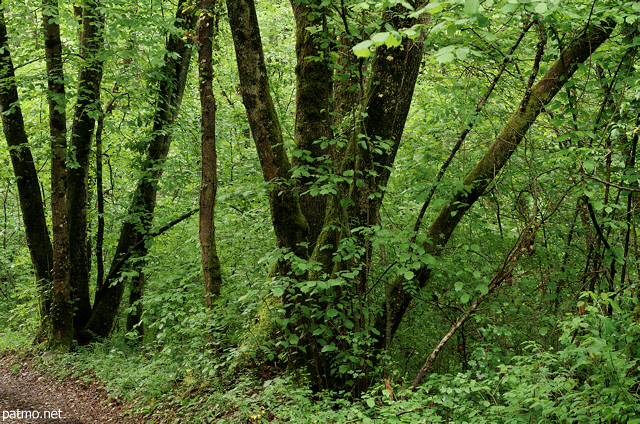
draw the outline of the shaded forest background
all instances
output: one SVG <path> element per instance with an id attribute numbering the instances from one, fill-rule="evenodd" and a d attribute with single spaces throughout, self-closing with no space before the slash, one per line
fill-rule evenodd
<path id="1" fill-rule="evenodd" d="M 0 347 L 68 351 L 52 365 L 62 373 L 94 375 L 141 413 L 162 421 L 207 422 L 591 422 L 638 423 L 638 296 L 637 149 L 640 103 L 637 63 L 639 4 L 635 2 L 459 1 L 440 2 L 368 1 L 162 1 L 90 0 L 74 3 L 3 1 L 0 28 L 0 99 L 5 147 L 0 150 L 0 244 Z"/>

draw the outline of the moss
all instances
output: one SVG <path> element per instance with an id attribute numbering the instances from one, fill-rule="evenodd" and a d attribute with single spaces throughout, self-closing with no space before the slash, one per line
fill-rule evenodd
<path id="1" fill-rule="evenodd" d="M 284 317 L 284 313 L 281 312 L 282 303 L 280 299 L 272 296 L 267 296 L 259 308 L 254 321 L 246 335 L 246 338 L 239 348 L 240 353 L 231 364 L 229 370 L 232 371 L 239 367 L 243 367 L 252 361 L 253 358 L 259 357 L 261 353 L 259 347 L 270 341 L 274 340 L 280 328 L 275 319 Z"/>

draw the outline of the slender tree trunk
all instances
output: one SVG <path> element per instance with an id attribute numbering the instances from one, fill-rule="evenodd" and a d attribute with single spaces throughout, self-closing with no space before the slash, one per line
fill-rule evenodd
<path id="1" fill-rule="evenodd" d="M 444 206 L 438 216 L 434 219 L 427 235 L 430 242 L 424 245 L 425 251 L 434 256 L 439 256 L 458 224 L 466 213 L 481 196 L 506 163 L 540 113 L 584 61 L 603 43 L 607 40 L 613 30 L 615 24 L 607 20 L 602 26 L 590 26 L 572 41 L 567 48 L 542 79 L 526 94 L 525 98 L 512 115 L 489 150 L 470 173 L 466 177 L 463 182 L 466 189 L 458 191 L 450 202 Z M 384 334 L 386 316 L 392 320 L 392 338 L 397 330 L 412 299 L 411 294 L 403 289 L 403 281 L 398 281 L 394 286 L 392 292 L 392 312 L 383 311 L 385 306 L 381 304 L 383 312 L 376 321 L 377 330 Z M 431 276 L 431 270 L 426 265 L 418 271 L 416 276 L 418 288 L 424 287 Z M 383 337 L 377 347 L 381 348 L 386 345 Z"/>
<path id="2" fill-rule="evenodd" d="M 85 0 L 83 4 L 82 21 L 82 41 L 81 52 L 83 63 L 79 73 L 78 97 L 75 109 L 70 142 L 70 160 L 67 164 L 68 177 L 67 188 L 67 196 L 69 224 L 70 258 L 70 276 L 75 310 L 74 327 L 78 333 L 87 323 L 91 314 L 89 286 L 90 255 L 87 248 L 88 232 L 88 177 L 91 146 L 96 116 L 101 112 L 100 103 L 100 86 L 102 78 L 103 57 L 100 53 L 104 43 L 104 18 L 100 10 L 102 6 L 98 0 Z"/>
<path id="3" fill-rule="evenodd" d="M 62 53 L 62 46 L 58 21 L 59 12 L 57 0 L 44 0 L 43 5 L 43 24 L 45 36 L 45 51 L 48 83 L 49 119 L 51 142 L 51 199 L 53 246 L 53 283 L 54 291 L 51 312 L 50 345 L 54 350 L 68 351 L 71 347 L 73 336 L 73 310 L 69 271 L 69 238 L 67 216 L 66 182 L 66 107 Z"/>
<path id="4" fill-rule="evenodd" d="M 103 178 L 103 141 L 102 137 L 104 126 L 104 117 L 115 108 L 117 97 L 113 97 L 105 106 L 103 113 L 99 117 L 97 122 L 95 138 L 96 144 L 96 186 L 97 204 L 98 220 L 96 238 L 96 274 L 97 288 L 101 285 L 104 278 L 104 259 L 103 254 L 104 232 L 105 221 L 104 218 L 104 201 Z M 115 83 L 112 89 L 112 93 L 116 93 L 119 87 Z"/>
<path id="5" fill-rule="evenodd" d="M 217 162 L 215 128 L 216 105 L 212 87 L 213 79 L 213 41 L 214 29 L 217 25 L 216 18 L 218 12 L 214 0 L 201 0 L 200 4 L 201 14 L 197 32 L 197 36 L 199 47 L 198 68 L 199 74 L 199 86 L 201 106 L 201 143 L 202 165 L 202 179 L 200 193 L 199 232 L 202 256 L 203 273 L 205 282 L 205 296 L 207 308 L 211 308 L 215 300 L 220 294 L 222 282 L 220 266 L 220 261 L 217 255 L 215 233 L 215 209 L 217 186 Z"/>
<path id="6" fill-rule="evenodd" d="M 191 55 L 190 40 L 188 36 L 183 39 L 177 35 L 171 35 L 168 39 L 166 47 L 165 64 L 161 73 L 163 79 L 158 82 L 159 90 L 152 130 L 153 137 L 148 149 L 147 155 L 142 165 L 142 178 L 137 184 L 129 210 L 129 218 L 123 223 L 118 244 L 108 275 L 97 290 L 90 320 L 80 338 L 80 343 L 86 343 L 97 338 L 107 337 L 112 329 L 125 288 L 125 284 L 120 278 L 125 262 L 122 258 L 143 257 L 146 253 L 145 239 L 150 228 L 156 203 L 157 187 L 171 143 L 170 127 L 177 117 L 186 83 Z M 181 0 L 177 5 L 176 24 L 182 33 L 194 31 L 196 19 L 193 7 L 186 7 Z M 138 261 L 136 265 L 140 276 L 143 262 Z M 138 288 L 140 283 L 135 283 Z"/>
<path id="7" fill-rule="evenodd" d="M 28 146 L 28 139 L 20 106 L 17 88 L 15 82 L 15 75 L 4 15 L 4 8 L 0 6 L 0 113 L 2 117 L 3 132 L 9 148 L 9 152 L 17 184 L 20 204 L 25 230 L 26 239 L 34 270 L 34 274 L 38 290 L 38 297 L 40 321 L 40 329 L 39 334 L 45 334 L 51 303 L 51 283 L 53 263 L 53 251 L 45 218 L 45 212 L 36 170 L 31 152 Z"/>

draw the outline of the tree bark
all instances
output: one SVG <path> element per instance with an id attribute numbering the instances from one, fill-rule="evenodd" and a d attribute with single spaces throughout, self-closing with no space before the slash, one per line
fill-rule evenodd
<path id="1" fill-rule="evenodd" d="M 168 39 L 166 47 L 167 53 L 164 59 L 165 64 L 161 73 L 163 79 L 158 82 L 159 90 L 152 130 L 153 137 L 142 165 L 142 178 L 137 184 L 129 210 L 129 216 L 121 227 L 119 240 L 109 273 L 97 291 L 90 319 L 79 341 L 84 344 L 93 340 L 107 337 L 112 329 L 126 284 L 119 278 L 126 262 L 121 260 L 122 256 L 131 257 L 143 257 L 146 252 L 145 242 L 153 217 L 159 180 L 171 143 L 171 138 L 169 126 L 173 124 L 178 114 L 187 79 L 189 63 L 191 58 L 191 41 L 188 35 L 184 41 L 179 35 L 171 35 Z M 177 8 L 175 25 L 180 29 L 180 33 L 192 33 L 195 28 L 196 17 L 192 7 L 185 7 L 184 1 L 180 1 Z M 136 264 L 141 270 L 142 263 Z"/>
<path id="2" fill-rule="evenodd" d="M 205 289 L 206 308 L 211 308 L 215 300 L 220 294 L 222 282 L 219 258 L 217 254 L 215 234 L 215 208 L 217 188 L 217 162 L 215 124 L 216 104 L 212 88 L 213 78 L 213 45 L 214 27 L 217 26 L 215 4 L 214 0 L 201 0 L 200 5 L 201 13 L 197 33 L 197 38 L 199 46 L 198 69 L 199 73 L 199 86 L 201 106 L 201 143 L 202 165 L 202 179 L 200 193 L 199 232 Z"/>
<path id="3" fill-rule="evenodd" d="M 573 40 L 545 75 L 531 90 L 507 122 L 489 150 L 463 181 L 465 188 L 455 193 L 452 200 L 444 206 L 432 223 L 427 236 L 429 242 L 424 244 L 425 252 L 433 256 L 439 256 L 455 229 L 466 213 L 481 196 L 506 163 L 540 113 L 584 61 L 603 43 L 608 39 L 615 25 L 612 21 L 605 21 L 602 26 L 591 25 Z M 382 303 L 381 308 L 383 312 L 376 321 L 376 329 L 384 334 L 387 316 L 391 321 L 391 338 L 397 330 L 412 299 L 411 294 L 403 289 L 403 280 L 398 280 L 392 290 L 392 310 L 388 313 Z M 417 286 L 421 288 L 425 286 L 431 275 L 430 267 L 424 266 L 416 273 Z M 385 346 L 385 341 L 383 336 L 377 347 Z"/>
<path id="4" fill-rule="evenodd" d="M 66 161 L 66 107 L 62 50 L 62 46 L 58 21 L 59 12 L 57 0 L 43 0 L 43 23 L 45 39 L 45 51 L 48 86 L 49 120 L 51 143 L 51 202 L 53 245 L 53 301 L 51 309 L 51 322 L 49 344 L 53 350 L 67 351 L 71 348 L 73 337 L 73 309 L 69 270 L 69 234 L 68 229 L 66 187 L 67 182 Z"/>
<path id="5" fill-rule="evenodd" d="M 3 131 L 6 139 L 13 168 L 17 183 L 20 205 L 22 213 L 27 243 L 33 265 L 35 278 L 38 291 L 38 297 L 41 333 L 45 330 L 51 304 L 51 282 L 53 263 L 53 251 L 45 218 L 45 212 L 36 170 L 31 152 L 28 146 L 28 139 L 20 106 L 9 42 L 4 15 L 4 8 L 0 6 L 0 113 L 2 117 Z"/>
<path id="6" fill-rule="evenodd" d="M 84 0 L 82 17 L 82 38 L 81 54 L 83 61 L 79 74 L 78 97 L 74 113 L 70 144 L 71 159 L 67 164 L 68 178 L 67 189 L 70 253 L 70 276 L 73 292 L 75 313 L 74 320 L 74 327 L 77 332 L 81 331 L 89 320 L 91 309 L 89 287 L 90 253 L 87 247 L 88 235 L 88 177 L 91 146 L 96 117 L 100 112 L 100 86 L 102 78 L 103 59 L 100 53 L 104 43 L 104 17 L 100 11 L 101 5 L 98 0 Z"/>

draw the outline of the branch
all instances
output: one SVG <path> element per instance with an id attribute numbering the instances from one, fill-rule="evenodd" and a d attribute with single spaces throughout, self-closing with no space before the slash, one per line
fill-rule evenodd
<path id="1" fill-rule="evenodd" d="M 495 290 L 506 279 L 511 276 L 519 258 L 525 251 L 529 252 L 540 224 L 541 223 L 535 222 L 528 225 L 521 233 L 517 241 L 504 260 L 502 265 L 494 275 L 491 280 L 486 294 L 480 294 L 477 299 L 456 321 L 430 354 L 425 364 L 414 380 L 408 391 L 413 391 L 417 387 L 424 375 L 428 372 L 435 361 L 438 354 L 447 342 L 464 323 L 472 313 L 476 311 L 481 302 Z"/>
<path id="2" fill-rule="evenodd" d="M 188 212 L 173 220 L 164 226 L 153 232 L 148 234 L 134 245 L 124 254 L 123 254 L 104 280 L 106 282 L 112 280 L 117 275 L 124 264 L 140 246 L 150 238 L 156 237 L 164 233 L 172 227 L 193 215 L 199 211 L 199 207 Z"/>

